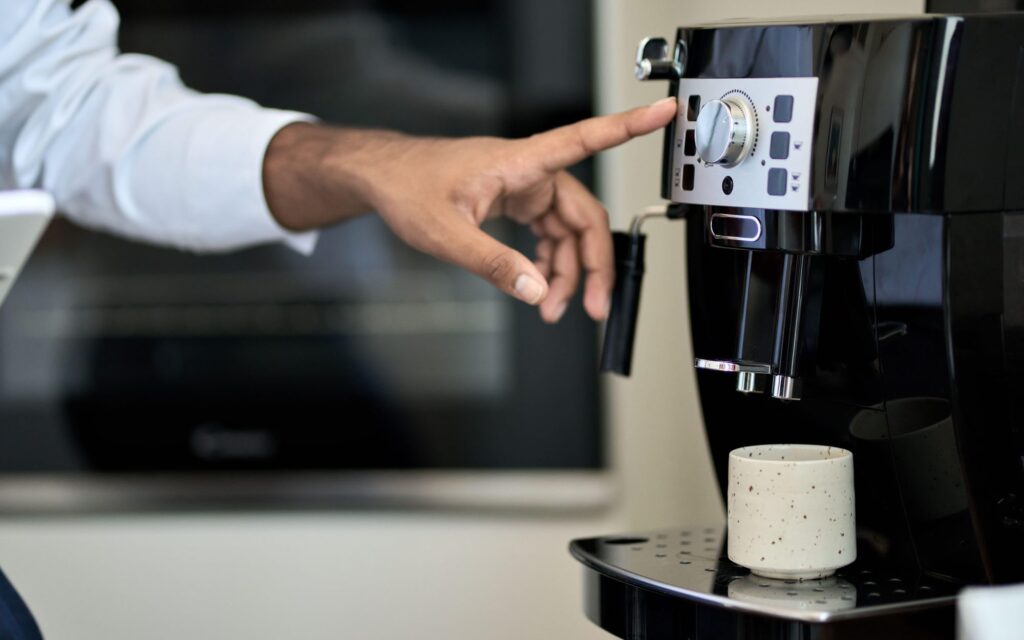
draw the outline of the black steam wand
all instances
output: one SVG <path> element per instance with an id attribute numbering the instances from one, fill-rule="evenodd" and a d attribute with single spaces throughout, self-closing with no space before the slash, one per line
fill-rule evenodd
<path id="1" fill-rule="evenodd" d="M 676 219 L 683 216 L 681 206 L 657 205 L 646 208 L 633 218 L 628 232 L 613 232 L 613 239 L 616 276 L 609 315 L 606 325 L 600 369 L 626 376 L 630 375 L 634 341 L 640 300 L 641 288 L 645 267 L 645 235 L 640 231 L 643 223 L 652 218 Z"/>

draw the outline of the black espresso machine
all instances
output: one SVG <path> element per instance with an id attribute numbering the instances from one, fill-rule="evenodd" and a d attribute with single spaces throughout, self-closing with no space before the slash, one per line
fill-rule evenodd
<path id="1" fill-rule="evenodd" d="M 854 452 L 858 554 L 855 562 L 828 579 L 803 582 L 760 579 L 728 560 L 721 523 L 683 523 L 675 529 L 575 540 L 570 551 L 585 567 L 585 610 L 591 620 L 615 636 L 631 639 L 950 638 L 954 636 L 954 599 L 964 585 L 1024 581 L 1024 133 L 1024 14 L 829 18 L 809 22 L 735 23 L 678 29 L 674 43 L 652 38 L 640 43 L 637 78 L 667 80 L 680 112 L 665 134 L 661 213 L 685 223 L 690 318 L 700 403 L 720 490 L 725 491 L 728 451 L 741 446 L 765 443 L 812 443 L 843 447 Z M 642 215 L 628 233 L 615 234 L 618 276 L 603 360 L 604 368 L 628 375 L 643 264 Z"/>

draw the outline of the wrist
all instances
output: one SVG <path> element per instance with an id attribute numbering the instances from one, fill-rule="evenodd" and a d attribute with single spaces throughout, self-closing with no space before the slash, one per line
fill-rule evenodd
<path id="1" fill-rule="evenodd" d="M 295 123 L 282 128 L 273 138 L 268 146 L 263 165 L 264 192 L 271 212 L 280 226 L 293 231 L 304 231 L 337 223 L 374 209 L 373 173 L 378 162 L 372 157 L 380 151 L 373 138 L 392 136 L 387 132 L 355 131 L 307 123 Z"/>
<path id="2" fill-rule="evenodd" d="M 392 131 L 380 130 L 336 129 L 324 161 L 326 177 L 339 187 L 360 212 L 379 211 L 386 206 L 386 199 L 393 191 L 396 181 L 401 177 L 391 175 L 396 162 L 408 146 L 409 136 Z"/>

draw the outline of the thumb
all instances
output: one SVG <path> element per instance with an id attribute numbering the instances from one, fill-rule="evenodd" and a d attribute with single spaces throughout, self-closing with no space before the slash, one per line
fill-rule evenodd
<path id="1" fill-rule="evenodd" d="M 485 279 L 498 289 L 530 305 L 538 305 L 548 294 L 548 283 L 532 261 L 521 253 L 498 241 L 471 223 L 467 222 L 452 225 L 447 234 L 448 238 L 442 244 L 443 249 L 434 253 L 437 257 L 461 267 Z"/>

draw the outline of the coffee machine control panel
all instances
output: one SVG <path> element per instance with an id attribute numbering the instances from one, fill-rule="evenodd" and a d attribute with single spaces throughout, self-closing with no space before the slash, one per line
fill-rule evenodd
<path id="1" fill-rule="evenodd" d="M 810 210 L 812 141 L 818 78 L 749 78 L 733 79 L 683 78 L 679 80 L 679 108 L 673 145 L 672 200 L 681 203 L 704 205 L 801 211 Z"/>

